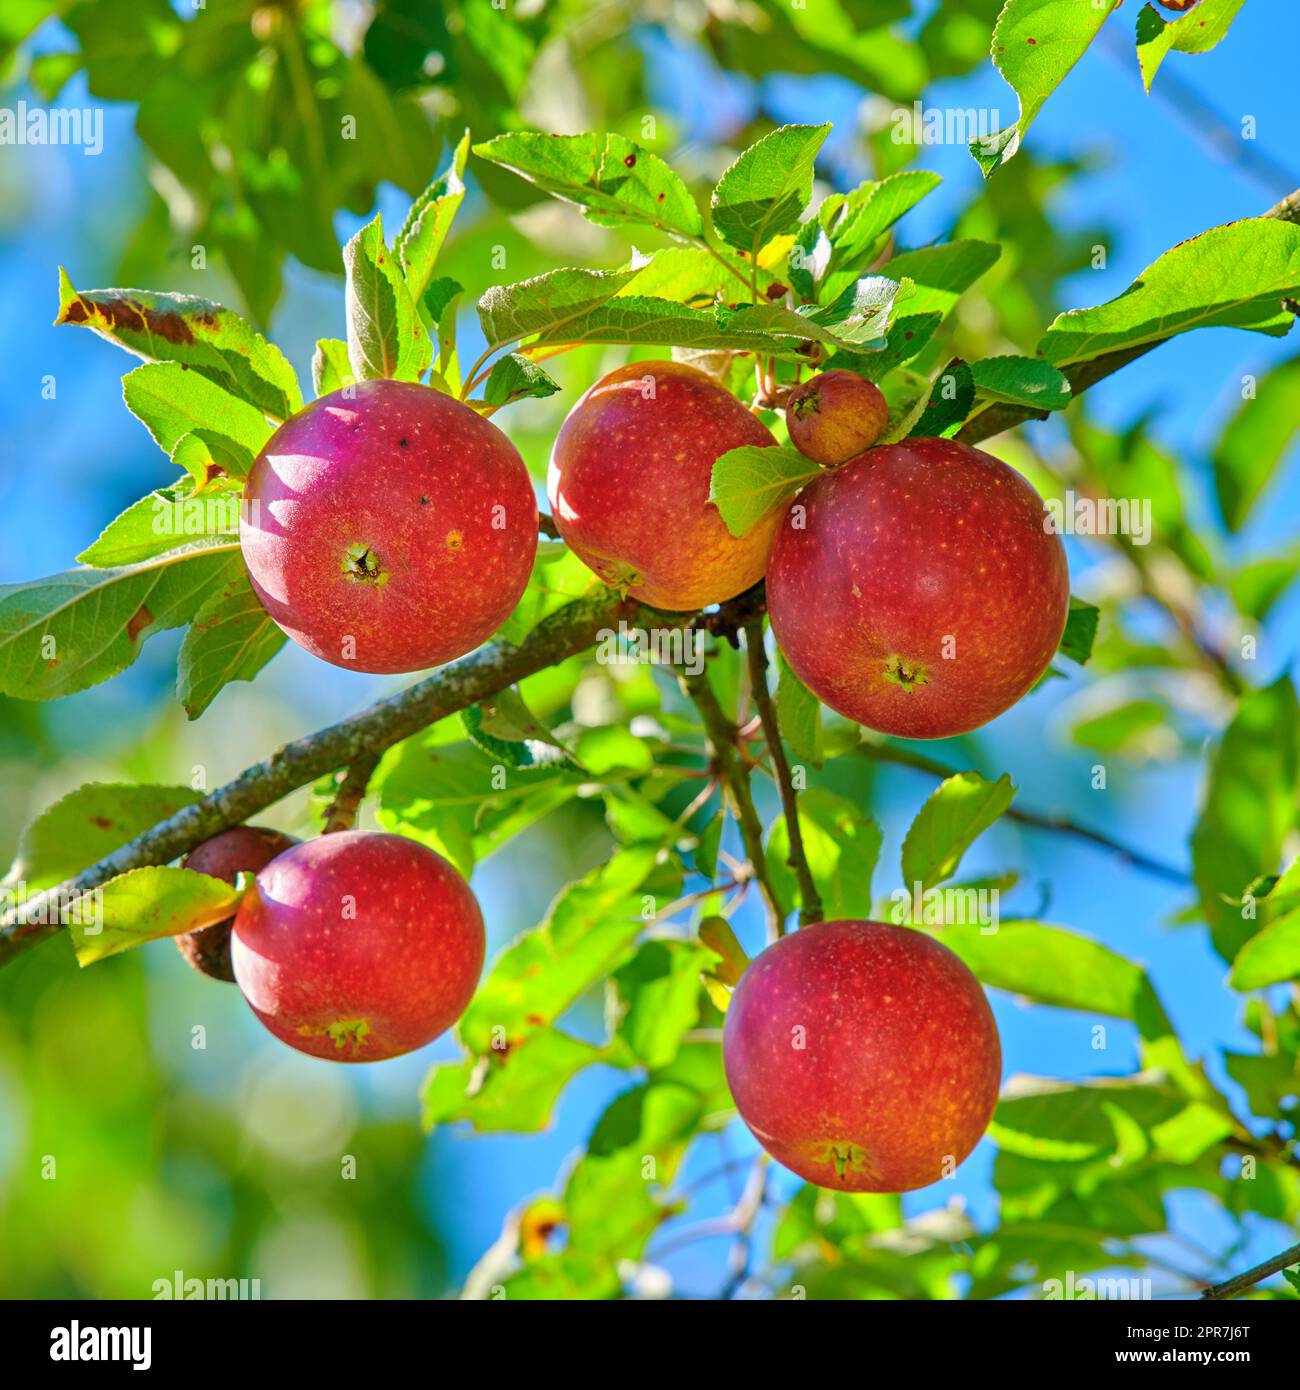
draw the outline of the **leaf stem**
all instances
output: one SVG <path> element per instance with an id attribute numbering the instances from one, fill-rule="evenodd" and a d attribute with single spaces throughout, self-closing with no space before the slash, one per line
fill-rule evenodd
<path id="1" fill-rule="evenodd" d="M 762 618 L 755 618 L 745 625 L 746 646 L 752 691 L 761 721 L 784 811 L 789 839 L 788 863 L 794 871 L 800 894 L 800 926 L 824 920 L 823 906 L 806 857 L 790 765 L 781 738 L 776 710 L 767 685 L 767 659 L 764 647 Z"/>

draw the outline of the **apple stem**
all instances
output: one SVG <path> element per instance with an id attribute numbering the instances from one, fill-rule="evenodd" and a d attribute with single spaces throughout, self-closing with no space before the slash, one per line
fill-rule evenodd
<path id="1" fill-rule="evenodd" d="M 378 752 L 364 751 L 354 758 L 345 771 L 336 774 L 337 791 L 324 812 L 322 833 L 327 834 L 354 829 L 359 811 L 370 781 L 382 755 Z"/>
<path id="2" fill-rule="evenodd" d="M 745 636 L 752 693 L 758 710 L 786 819 L 789 843 L 788 864 L 795 873 L 800 899 L 799 921 L 801 926 L 822 921 L 824 917 L 823 905 L 807 860 L 798 814 L 797 795 L 793 782 L 790 765 L 781 739 L 777 713 L 767 685 L 767 657 L 764 647 L 762 618 L 755 618 L 745 625 Z"/>

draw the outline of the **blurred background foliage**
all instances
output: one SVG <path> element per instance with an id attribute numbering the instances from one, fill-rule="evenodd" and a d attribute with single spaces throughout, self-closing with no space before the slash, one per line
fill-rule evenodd
<path id="1" fill-rule="evenodd" d="M 1070 538 L 1074 590 L 1104 610 L 1095 657 L 975 737 L 919 751 L 952 766 L 1012 773 L 1023 803 L 1104 830 L 1173 870 L 1155 875 L 1081 839 L 1006 820 L 976 845 L 966 871 L 1006 882 L 1004 913 L 1065 922 L 1144 964 L 1183 1039 L 1267 1155 L 1248 1183 L 1229 1144 L 1163 1135 L 1158 1096 L 1103 1095 L 1081 1116 L 1042 1096 L 1004 1105 L 1000 1149 L 986 1142 L 951 1183 L 905 1198 L 833 1198 L 780 1175 L 756 1197 L 744 1187 L 754 1146 L 728 1115 L 715 1047 L 688 1041 L 642 1084 L 604 1063 L 576 1076 L 542 1133 L 478 1137 L 444 1125 L 427 1140 L 415 1124 L 425 1055 L 361 1073 L 288 1055 L 262 1035 L 236 996 L 192 975 L 165 943 L 80 973 L 60 943 L 0 971 L 0 1294 L 145 1297 L 172 1275 L 261 1278 L 263 1296 L 431 1296 L 486 1287 L 514 1253 L 527 1265 L 511 1292 L 592 1296 L 779 1292 L 798 1282 L 813 1296 L 1015 1296 L 1058 1270 L 1136 1272 L 1175 1292 L 1290 1244 L 1300 1205 L 1294 1156 L 1300 1037 L 1292 986 L 1236 997 L 1191 904 L 1240 889 L 1216 865 L 1296 852 L 1293 703 L 1256 701 L 1207 785 L 1206 756 L 1239 707 L 1241 636 L 1256 637 L 1250 686 L 1284 679 L 1297 653 L 1296 366 L 1290 343 L 1219 332 L 1186 336 L 1093 391 L 1061 421 L 1031 427 L 992 445 L 1050 497 L 1075 489 L 1153 499 L 1152 545 Z M 106 154 L 89 161 L 76 149 L 0 149 L 0 208 L 7 359 L 0 467 L 0 581 L 57 570 L 123 506 L 167 475 L 117 395 L 121 362 L 88 335 L 50 332 L 57 260 L 84 286 L 127 283 L 232 301 L 275 333 L 306 381 L 313 340 L 342 332 L 338 245 L 378 206 L 393 227 L 468 125 L 478 142 L 507 129 L 619 130 L 662 155 L 703 193 L 740 148 L 784 120 L 837 122 L 818 166 L 822 193 L 914 163 L 944 174 L 945 185 L 903 224 L 909 246 L 958 235 L 1001 242 L 1002 258 L 958 307 L 934 358 L 1030 352 L 1056 311 L 1113 297 L 1167 247 L 1216 223 L 1261 211 L 1296 186 L 1227 155 L 1239 110 L 1257 116 L 1261 144 L 1289 158 L 1287 72 L 1271 55 L 1294 51 L 1296 17 L 1244 12 L 1230 41 L 1192 70 L 1210 94 L 1175 110 L 1099 47 L 1053 99 L 1021 153 L 985 184 L 964 147 L 898 145 L 889 133 L 899 103 L 1008 109 L 1014 100 L 987 61 L 998 0 L 731 0 L 306 3 L 9 0 L 0 16 L 4 99 L 104 108 Z M 123 679 L 50 706 L 0 703 L 0 849 L 11 849 L 26 818 L 87 779 L 219 784 L 285 738 L 351 712 L 391 686 L 284 652 L 256 686 L 230 686 L 199 723 L 187 726 L 168 687 L 176 649 L 160 638 Z M 466 203 L 438 269 L 471 291 L 564 264 L 619 265 L 629 245 L 477 158 Z M 620 834 L 602 800 L 572 797 L 475 872 L 495 948 L 539 921 L 556 891 L 610 859 Z M 1137 1026 L 1054 1010 L 994 995 L 1009 1074 L 1130 1077 L 1140 1065 Z M 535 710 L 594 730 L 672 715 L 673 690 L 646 670 L 616 676 L 571 662 L 528 687 Z M 915 766 L 847 755 L 828 762 L 814 782 L 876 818 L 887 864 L 934 780 Z M 549 363 L 564 392 L 515 406 L 502 421 L 540 480 L 556 425 L 581 388 L 621 354 L 584 347 Z M 659 1159 L 690 1214 L 643 1240 L 647 1187 L 629 1160 L 630 1143 Z M 299 835 L 312 827 L 306 793 L 263 818 Z M 571 1032 L 602 1035 L 602 998 L 580 1001 Z M 1040 1145 L 1069 1120 L 1078 1144 L 1046 1158 Z M 749 1200 L 753 1221 L 739 1236 L 718 1218 Z M 736 928 L 756 946 L 762 925 L 747 903 Z M 679 1139 L 699 1112 L 712 1117 L 689 1150 Z M 690 1122 L 659 1102 L 692 1095 Z M 42 373 L 58 378 L 57 401 L 38 399 Z M 501 1259 L 474 1266 L 504 1228 Z M 662 904 L 683 884 L 651 884 Z"/>

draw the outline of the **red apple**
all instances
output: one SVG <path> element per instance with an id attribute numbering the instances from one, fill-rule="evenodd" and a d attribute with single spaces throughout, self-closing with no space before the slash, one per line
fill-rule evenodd
<path id="1" fill-rule="evenodd" d="M 833 467 L 852 459 L 875 443 L 888 423 L 888 405 L 879 388 L 863 376 L 849 370 L 834 369 L 817 374 L 794 389 L 787 399 L 785 410 L 786 422 L 791 441 L 802 454 L 825 467 Z"/>
<path id="2" fill-rule="evenodd" d="M 486 952 L 484 927 L 477 901 L 461 875 L 435 852 L 410 839 L 390 834 L 350 831 L 326 835 L 288 850 L 266 867 L 240 906 L 231 937 L 236 982 L 255 1013 L 275 1036 L 304 1053 L 336 1061 L 365 1062 L 395 1057 L 425 1045 L 457 1021 L 472 998 Z"/>
<path id="3" fill-rule="evenodd" d="M 989 1123 L 998 1094 L 1001 1065 L 1000 1043 L 991 1010 L 978 981 L 951 950 L 914 929 L 865 921 L 835 921 L 805 927 L 771 945 L 748 967 L 734 992 L 725 1019 L 723 1047 L 727 1082 L 743 1121 L 771 1156 L 811 1183 L 844 1191 L 897 1193 L 924 1187 L 950 1174 L 973 1149 Z"/>
<path id="4" fill-rule="evenodd" d="M 377 379 L 326 395 L 284 424 L 267 443 L 249 475 L 240 537 L 253 588 L 275 622 L 300 645 L 332 664 L 367 672 L 406 673 L 446 662 L 482 644 L 511 614 L 530 577 L 537 541 L 537 502 L 526 467 L 505 434 L 470 408 L 428 386 Z"/>
<path id="5" fill-rule="evenodd" d="M 240 873 L 256 873 L 283 851 L 298 843 L 295 838 L 267 828 L 251 826 L 238 826 L 220 833 L 200 845 L 181 861 L 183 867 L 235 884 Z M 227 982 L 235 982 L 231 961 L 230 933 L 234 920 L 234 914 L 229 918 L 205 928 L 176 936 L 176 945 L 190 965 L 206 975 Z"/>
<path id="6" fill-rule="evenodd" d="M 711 469 L 718 456 L 741 445 L 773 446 L 775 439 L 762 423 L 711 377 L 693 367 L 670 361 L 642 361 L 614 370 L 591 387 L 569 413 L 555 442 L 548 475 L 548 492 L 559 533 L 576 554 L 606 582 L 653 606 L 674 611 L 692 610 L 733 597 L 762 578 L 779 511 L 740 538 L 732 536 L 709 497 Z"/>
<path id="7" fill-rule="evenodd" d="M 776 640 L 798 676 L 821 700 L 845 716 L 882 733 L 912 738 L 941 738 L 977 729 L 1018 701 L 1046 670 L 1063 634 L 1069 603 L 1069 575 L 1063 546 L 1036 491 L 1020 474 L 987 453 L 950 440 L 921 438 L 875 449 L 813 481 L 790 505 L 774 542 L 767 578 L 767 600 Z"/>

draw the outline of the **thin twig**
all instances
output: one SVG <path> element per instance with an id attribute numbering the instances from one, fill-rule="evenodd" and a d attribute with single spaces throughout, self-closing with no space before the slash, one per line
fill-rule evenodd
<path id="1" fill-rule="evenodd" d="M 1232 1298 L 1265 1279 L 1293 1265 L 1300 1264 L 1300 1244 L 1297 1244 L 1266 1261 L 1226 1281 L 1206 1288 L 1201 1295 L 1204 1299 L 1220 1300 Z"/>
<path id="2" fill-rule="evenodd" d="M 752 693 L 758 710 L 785 816 L 789 841 L 788 864 L 794 871 L 800 894 L 800 926 L 821 921 L 824 915 L 822 903 L 807 860 L 798 813 L 797 795 L 793 785 L 790 765 L 781 739 L 776 710 L 767 685 L 767 659 L 764 647 L 762 618 L 746 623 L 745 634 Z"/>
<path id="3" fill-rule="evenodd" d="M 1079 824 L 1066 815 L 1012 807 L 1005 814 L 1005 818 L 1030 827 L 1081 839 L 1117 854 L 1125 862 L 1154 876 L 1182 885 L 1190 881 L 1188 873 L 1136 850 L 1100 832 Z M 853 751 L 878 762 L 907 767 L 944 779 L 957 775 L 960 770 L 923 755 L 894 745 L 863 742 Z"/>
<path id="4" fill-rule="evenodd" d="M 779 938 L 784 932 L 786 912 L 771 880 L 764 852 L 762 827 L 753 802 L 748 769 L 741 760 L 737 738 L 737 726 L 722 709 L 705 670 L 693 674 L 683 671 L 678 675 L 683 688 L 699 710 L 704 723 L 713 760 L 719 774 L 731 794 L 742 838 L 754 877 L 758 882 L 767 906 L 771 935 Z"/>

